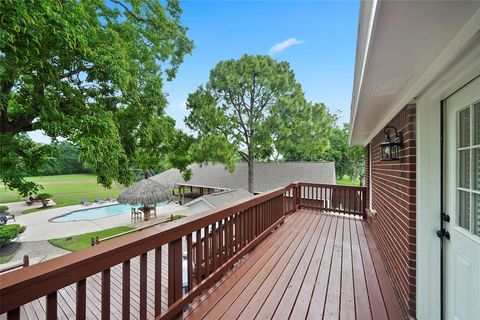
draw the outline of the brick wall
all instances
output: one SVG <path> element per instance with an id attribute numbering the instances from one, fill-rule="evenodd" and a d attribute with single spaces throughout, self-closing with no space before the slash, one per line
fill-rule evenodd
<path id="1" fill-rule="evenodd" d="M 414 317 L 416 308 L 415 301 L 416 229 L 416 154 L 415 133 L 416 109 L 415 105 L 409 105 L 399 112 L 389 124 L 394 126 L 404 134 L 404 144 L 401 150 L 401 159 L 396 161 L 381 161 L 379 144 L 384 141 L 385 136 L 382 129 L 370 143 L 372 155 L 371 161 L 372 181 L 368 181 L 370 144 L 366 146 L 366 176 L 367 186 L 372 189 L 372 210 L 376 211 L 376 216 L 368 218 L 378 247 L 379 247 L 388 272 L 396 290 L 402 307 L 409 316 Z"/>

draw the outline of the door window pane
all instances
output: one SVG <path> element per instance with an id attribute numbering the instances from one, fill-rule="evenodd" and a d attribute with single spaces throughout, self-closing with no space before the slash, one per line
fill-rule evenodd
<path id="1" fill-rule="evenodd" d="M 473 121 L 474 135 L 474 144 L 476 145 L 480 145 L 480 101 L 479 103 L 475 104 L 473 108 L 474 117 Z"/>
<path id="2" fill-rule="evenodd" d="M 459 199 L 458 216 L 459 222 L 458 220 L 458 225 L 463 228 L 467 230 L 470 230 L 470 219 L 471 215 L 470 213 L 471 205 L 470 201 L 471 199 L 471 195 L 469 192 L 459 191 Z"/>
<path id="3" fill-rule="evenodd" d="M 474 234 L 477 234 L 475 235 L 480 236 L 480 194 L 473 194 L 473 208 Z"/>
<path id="4" fill-rule="evenodd" d="M 458 182 L 458 186 L 464 188 L 470 188 L 470 150 L 460 150 L 462 151 L 458 151 L 459 155 L 458 160 L 459 160 L 458 167 L 459 173 Z"/>
<path id="5" fill-rule="evenodd" d="M 475 190 L 480 191 L 480 148 L 476 148 L 472 150 L 473 158 L 472 160 L 473 164 L 473 187 L 471 187 Z"/>
<path id="6" fill-rule="evenodd" d="M 470 146 L 470 108 L 466 108 L 459 112 L 459 147 L 465 147 Z"/>

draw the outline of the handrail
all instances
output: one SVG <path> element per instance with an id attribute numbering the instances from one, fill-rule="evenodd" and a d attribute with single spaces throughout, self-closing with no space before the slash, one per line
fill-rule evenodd
<path id="1" fill-rule="evenodd" d="M 284 203 L 284 194 L 295 186 L 293 184 L 283 188 L 279 188 L 256 196 L 246 201 L 240 201 L 236 203 L 175 221 L 164 226 L 154 227 L 139 233 L 129 234 L 89 248 L 62 256 L 31 266 L 26 270 L 15 270 L 6 275 L 0 275 L 0 314 L 9 311 L 14 315 L 19 306 L 41 297 L 47 295 L 47 305 L 50 296 L 51 301 L 56 301 L 56 291 L 74 283 L 81 284 L 86 278 L 100 272 L 104 273 L 105 279 L 110 268 L 138 256 L 142 256 L 151 250 L 159 250 L 164 245 L 168 244 L 175 252 L 177 256 L 180 249 L 180 256 L 172 259 L 182 259 L 181 245 L 175 244 L 187 235 L 191 238 L 192 233 L 197 233 L 201 230 L 220 223 L 223 228 L 223 236 L 226 242 L 230 240 L 225 237 L 232 238 L 231 231 L 235 218 L 243 220 L 244 212 L 275 199 L 280 199 L 276 209 L 282 216 L 287 213 Z M 222 252 L 228 259 L 235 250 L 230 243 L 227 249 L 225 244 L 222 248 Z M 262 232 L 279 219 L 276 217 L 264 225 Z M 169 293 L 169 302 L 173 303 L 179 299 L 171 298 Z M 180 296 L 179 292 L 174 292 L 173 295 Z M 291 208 L 287 212 L 293 212 L 295 208 Z M 273 210 L 267 213 L 273 215 Z M 169 292 L 171 282 L 169 278 Z"/>
<path id="2" fill-rule="evenodd" d="M 168 245 L 168 301 L 169 309 L 165 312 L 161 312 L 161 281 L 155 281 L 154 290 L 155 316 L 160 319 L 170 319 L 178 315 L 188 303 L 219 279 L 225 272 L 283 222 L 286 215 L 302 208 L 323 211 L 328 211 L 365 216 L 367 188 L 296 182 L 281 188 L 257 195 L 247 201 L 241 201 L 172 222 L 166 225 L 160 225 L 112 239 L 89 248 L 34 265 L 22 270 L 16 270 L 0 276 L 0 314 L 8 312 L 7 319 L 19 319 L 20 306 L 46 295 L 46 309 L 47 319 L 57 319 L 57 291 L 70 285 L 76 283 L 76 319 L 85 319 L 86 311 L 86 278 L 101 272 L 101 313 L 107 320 L 110 313 L 110 268 L 122 263 L 122 313 L 130 313 L 130 259 L 140 257 L 140 286 L 139 290 L 140 304 L 140 318 L 145 320 L 147 309 L 147 252 L 154 250 L 155 279 L 162 279 L 162 247 Z M 182 273 L 185 247 L 188 270 L 188 292 L 184 295 Z"/>

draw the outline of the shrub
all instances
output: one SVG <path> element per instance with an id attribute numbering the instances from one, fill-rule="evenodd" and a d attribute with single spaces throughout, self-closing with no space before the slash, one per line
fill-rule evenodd
<path id="1" fill-rule="evenodd" d="M 0 247 L 8 243 L 19 234 L 20 229 L 20 225 L 16 224 L 10 224 L 12 225 L 0 226 Z"/>
<path id="2" fill-rule="evenodd" d="M 0 205 L 0 211 L 7 212 L 9 208 L 9 207 L 4 205 Z"/>
<path id="3" fill-rule="evenodd" d="M 49 198 L 53 195 L 46 193 L 39 193 L 41 194 L 37 194 L 36 197 L 37 200 L 41 200 L 43 207 L 47 207 L 48 201 L 47 203 L 48 198 Z"/>

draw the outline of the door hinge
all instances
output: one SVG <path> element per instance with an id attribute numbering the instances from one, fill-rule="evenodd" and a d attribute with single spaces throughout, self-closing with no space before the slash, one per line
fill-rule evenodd
<path id="1" fill-rule="evenodd" d="M 445 238 L 448 240 L 450 240 L 450 233 L 444 229 L 442 229 L 437 231 L 437 236 L 442 239 Z"/>
<path id="2" fill-rule="evenodd" d="M 444 213 L 441 214 L 441 219 L 446 222 L 450 222 L 450 216 L 448 214 Z"/>

